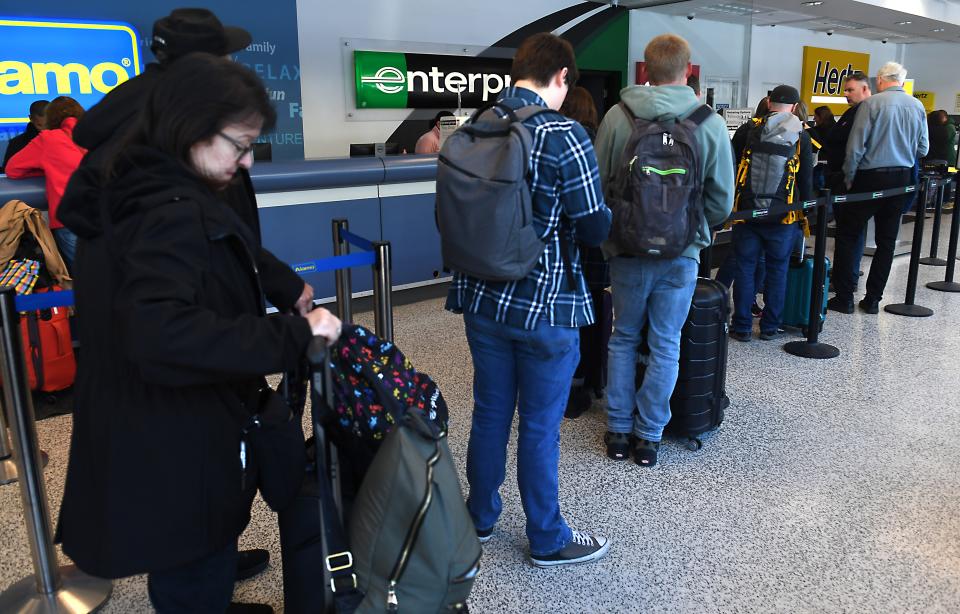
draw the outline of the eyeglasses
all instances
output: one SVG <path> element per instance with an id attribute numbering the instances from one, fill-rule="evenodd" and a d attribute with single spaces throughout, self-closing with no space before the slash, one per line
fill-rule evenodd
<path id="1" fill-rule="evenodd" d="M 250 145 L 246 146 L 243 145 L 235 139 L 222 132 L 218 132 L 217 134 L 222 137 L 234 147 L 237 153 L 237 160 L 240 160 L 253 152 L 255 143 L 251 143 Z"/>

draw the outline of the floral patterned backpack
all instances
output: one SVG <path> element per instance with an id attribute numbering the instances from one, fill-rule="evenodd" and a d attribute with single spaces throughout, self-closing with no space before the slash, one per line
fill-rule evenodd
<path id="1" fill-rule="evenodd" d="M 334 396 L 334 420 L 340 432 L 377 446 L 398 423 L 407 411 L 420 411 L 437 434 L 447 433 L 448 409 L 436 383 L 427 375 L 417 371 L 393 343 L 382 340 L 363 327 L 345 324 L 339 341 L 331 354 L 332 385 Z"/>

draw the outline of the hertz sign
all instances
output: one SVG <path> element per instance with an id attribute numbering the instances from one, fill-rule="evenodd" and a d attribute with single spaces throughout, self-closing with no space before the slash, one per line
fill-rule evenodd
<path id="1" fill-rule="evenodd" d="M 132 26 L 120 23 L 30 20 L 0 18 L 0 126 L 28 123 L 28 112 L 31 102 L 42 99 L 50 100 L 60 95 L 73 97 L 85 108 L 89 108 L 115 87 L 140 73 L 137 35 Z"/>
<path id="2" fill-rule="evenodd" d="M 843 91 L 845 77 L 857 71 L 868 73 L 870 57 L 868 54 L 805 46 L 803 53 L 803 65 L 801 97 L 807 104 L 811 113 L 817 106 L 827 105 L 836 116 L 842 114 L 848 107 Z"/>

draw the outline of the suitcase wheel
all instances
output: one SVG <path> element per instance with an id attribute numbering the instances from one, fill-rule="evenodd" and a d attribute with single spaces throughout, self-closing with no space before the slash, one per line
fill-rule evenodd
<path id="1" fill-rule="evenodd" d="M 698 438 L 693 437 L 689 437 L 686 444 L 687 449 L 691 451 L 699 451 L 702 447 L 702 441 Z"/>

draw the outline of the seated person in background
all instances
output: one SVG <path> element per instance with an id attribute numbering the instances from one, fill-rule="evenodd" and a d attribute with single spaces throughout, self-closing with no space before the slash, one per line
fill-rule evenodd
<path id="1" fill-rule="evenodd" d="M 431 154 L 440 152 L 440 118 L 455 115 L 449 111 L 440 111 L 435 116 L 430 130 L 419 137 L 415 147 L 415 154 Z"/>
<path id="2" fill-rule="evenodd" d="M 11 157 L 22 149 L 39 134 L 39 132 L 45 128 L 44 119 L 44 114 L 46 107 L 49 103 L 47 100 L 39 100 L 32 103 L 29 108 L 29 121 L 24 132 L 9 140 L 4 156 L 2 165 L 0 165 L 0 173 L 4 172 L 4 168 Z"/>
<path id="3" fill-rule="evenodd" d="M 795 114 L 800 98 L 796 89 L 785 84 L 774 89 L 769 98 L 770 114 L 763 118 L 754 118 L 743 131 L 739 129 L 733 140 L 734 154 L 740 161 L 737 173 L 736 210 L 766 209 L 809 199 L 812 192 L 812 154 L 809 136 Z M 731 337 L 739 341 L 751 341 L 752 317 L 751 310 L 757 289 L 753 284 L 760 255 L 765 257 L 764 307 L 760 325 L 761 339 L 776 339 L 780 334 L 781 315 L 785 298 L 787 270 L 791 250 L 796 245 L 798 212 L 794 211 L 770 219 L 754 220 L 734 224 L 733 237 L 737 262 L 734 291 L 734 310 Z"/>
<path id="4" fill-rule="evenodd" d="M 237 539 L 249 520 L 262 462 L 242 439 L 242 429 L 260 409 L 266 375 L 296 368 L 314 334 L 334 343 L 340 334 L 340 321 L 322 307 L 302 315 L 264 315 L 262 287 L 254 260 L 257 238 L 246 222 L 218 197 L 240 169 L 253 166 L 252 145 L 277 117 L 262 82 L 251 70 L 231 60 L 207 54 L 186 55 L 156 77 L 141 114 L 105 164 L 106 173 L 77 173 L 61 209 L 63 221 L 81 237 L 76 284 L 79 338 L 85 351 L 77 378 L 72 441 L 58 534 L 65 553 L 86 573 L 112 579 L 146 572 L 150 601 L 158 613 L 228 612 L 237 572 Z M 239 611 L 273 611 L 267 606 Z"/>
<path id="5" fill-rule="evenodd" d="M 68 269 L 72 269 L 76 250 L 76 235 L 59 221 L 57 211 L 70 177 L 79 166 L 86 150 L 73 142 L 72 135 L 74 127 L 84 111 L 77 101 L 69 97 L 61 96 L 54 99 L 45 109 L 45 122 L 46 128 L 8 161 L 5 171 L 10 179 L 45 176 L 49 225 Z"/>

